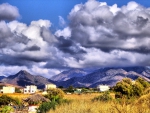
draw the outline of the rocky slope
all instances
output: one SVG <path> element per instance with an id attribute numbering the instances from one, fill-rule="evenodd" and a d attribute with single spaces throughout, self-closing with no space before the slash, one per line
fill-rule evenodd
<path id="1" fill-rule="evenodd" d="M 48 79 L 42 76 L 36 76 L 31 74 L 24 70 L 22 70 L 17 73 L 18 74 L 8 76 L 8 77 L 1 80 L 1 82 L 6 83 L 7 83 L 20 86 L 25 87 L 23 86 L 30 85 L 35 85 L 39 87 L 37 88 L 44 88 L 44 85 L 48 83 L 51 83 Z"/>
<path id="2" fill-rule="evenodd" d="M 97 70 L 92 73 L 88 74 L 84 76 L 78 77 L 73 77 L 65 81 L 62 81 L 64 80 L 55 83 L 59 86 L 69 87 L 71 85 L 75 87 L 95 87 L 100 84 L 106 84 L 112 86 L 114 85 L 119 81 L 126 77 L 130 78 L 134 80 L 138 78 L 139 77 L 141 77 L 148 81 L 150 81 L 150 69 L 147 67 L 129 67 L 121 68 L 123 67 L 120 67 L 116 68 L 101 68 Z"/>
<path id="3" fill-rule="evenodd" d="M 32 75 L 26 71 L 25 70 L 21 70 L 21 71 L 14 75 L 8 76 L 8 77 L 1 80 L 1 82 L 5 83 L 12 84 L 24 87 L 24 86 L 33 84 L 34 85 L 38 86 L 38 88 L 44 88 L 44 85 L 48 83 L 53 83 L 57 85 L 58 86 L 68 87 L 72 85 L 72 86 L 77 87 L 97 87 L 97 85 L 102 84 L 106 84 L 112 86 L 113 86 L 119 81 L 126 77 L 130 78 L 134 80 L 138 78 L 139 77 L 141 77 L 148 81 L 150 81 L 150 68 L 148 67 L 109 67 L 110 68 L 90 69 L 70 69 L 72 70 L 65 71 L 55 76 L 50 79 L 48 79 L 42 76 L 38 76 Z"/>
<path id="4" fill-rule="evenodd" d="M 64 71 L 61 73 L 50 78 L 51 80 L 59 82 L 60 81 L 65 81 L 70 79 L 74 77 L 82 77 L 90 73 L 92 70 L 88 71 L 90 70 L 78 69 L 74 68 L 76 69 L 72 69 L 65 71 Z"/>

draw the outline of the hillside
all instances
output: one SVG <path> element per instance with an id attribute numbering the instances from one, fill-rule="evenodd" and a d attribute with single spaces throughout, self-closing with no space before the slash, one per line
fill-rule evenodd
<path id="1" fill-rule="evenodd" d="M 126 68 L 120 67 L 116 67 L 118 68 L 101 68 L 97 70 L 92 73 L 88 74 L 84 76 L 78 77 L 73 77 L 65 81 L 62 81 L 64 80 L 58 82 L 57 80 L 56 83 L 59 86 L 69 87 L 71 85 L 75 87 L 97 87 L 97 85 L 102 84 L 106 84 L 112 86 L 114 85 L 119 81 L 126 77 L 130 78 L 134 80 L 138 78 L 139 77 L 141 77 L 148 81 L 150 81 L 150 69 L 147 67 L 124 67 Z"/>
<path id="2" fill-rule="evenodd" d="M 22 70 L 17 73 L 18 74 L 8 76 L 8 77 L 1 80 L 1 82 L 6 83 L 7 83 L 20 86 L 25 87 L 23 86 L 30 85 L 35 85 L 39 87 L 37 88 L 44 88 L 44 85 L 48 83 L 51 83 L 48 79 L 42 76 L 39 76 L 33 75 L 24 70 Z"/>
<path id="3" fill-rule="evenodd" d="M 57 85 L 59 88 L 59 86 L 68 87 L 72 85 L 72 86 L 77 87 L 97 87 L 97 85 L 102 84 L 106 84 L 112 86 L 113 86 L 119 81 L 126 77 L 130 78 L 134 80 L 138 78 L 139 77 L 143 78 L 148 81 L 150 81 L 150 71 L 149 67 L 109 67 L 110 68 L 106 68 L 92 69 L 91 70 L 85 69 L 71 69 L 67 71 L 65 71 L 57 75 L 52 77 L 53 78 L 48 79 L 42 76 L 33 75 L 24 70 L 19 71 L 17 74 L 13 75 L 11 75 L 1 80 L 1 82 L 9 84 L 11 84 L 23 87 L 27 85 L 35 85 L 39 87 L 37 88 L 44 88 L 44 85 L 48 83 L 53 83 Z"/>
<path id="4" fill-rule="evenodd" d="M 57 81 L 65 81 L 71 79 L 69 78 L 78 77 L 82 77 L 88 74 L 89 72 L 82 69 L 69 69 L 71 70 L 64 71 L 59 74 L 54 76 L 50 78 L 51 80 L 59 82 Z"/>

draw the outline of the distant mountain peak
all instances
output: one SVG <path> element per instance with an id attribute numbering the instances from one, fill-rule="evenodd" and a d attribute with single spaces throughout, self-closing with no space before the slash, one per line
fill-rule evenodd
<path id="1" fill-rule="evenodd" d="M 39 87 L 39 88 L 43 88 L 45 84 L 51 83 L 53 82 L 51 82 L 46 78 L 42 76 L 36 76 L 31 74 L 25 70 L 20 70 L 17 74 L 8 76 L 8 77 L 1 80 L 2 82 L 11 84 L 21 86 L 25 87 L 23 86 L 28 85 L 35 85 Z"/>
<path id="2" fill-rule="evenodd" d="M 21 70 L 17 73 L 20 74 L 31 74 L 25 70 Z"/>

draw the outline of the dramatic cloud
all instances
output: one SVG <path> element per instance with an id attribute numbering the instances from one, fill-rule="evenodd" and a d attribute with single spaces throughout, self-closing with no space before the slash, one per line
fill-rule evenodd
<path id="1" fill-rule="evenodd" d="M 102 3 L 94 0 L 90 0 L 84 4 L 79 4 L 75 6 L 72 10 L 69 15 L 70 23 L 71 34 L 72 34 L 71 38 L 85 47 L 92 47 L 99 48 L 104 51 L 106 52 L 110 52 L 112 50 L 116 49 L 135 52 L 143 53 L 147 53 L 146 54 L 150 52 L 150 33 L 148 29 L 150 28 L 150 21 L 149 23 L 150 17 L 150 8 L 146 8 L 140 5 L 135 2 L 130 2 L 125 6 L 118 8 L 116 4 L 112 6 L 108 6 L 107 3 Z"/>
<path id="2" fill-rule="evenodd" d="M 18 71 L 22 69 L 28 70 L 34 74 L 40 74 L 47 77 L 57 74 L 62 70 L 70 68 L 102 67 L 113 66 L 133 66 L 137 65 L 144 66 L 150 65 L 150 31 L 149 33 L 150 25 L 150 8 L 147 8 L 135 2 L 130 2 L 126 5 L 119 7 L 115 4 L 111 6 L 107 5 L 107 3 L 94 0 L 90 0 L 83 4 L 76 4 L 68 15 L 69 23 L 68 27 L 62 16 L 59 17 L 60 23 L 65 28 L 59 29 L 54 33 L 50 30 L 52 24 L 49 20 L 45 20 L 41 19 L 36 21 L 32 21 L 29 25 L 20 22 L 16 20 L 8 22 L 4 20 L 11 20 L 16 19 L 19 15 L 17 8 L 8 4 L 4 4 L 0 5 L 0 61 L 1 75 L 8 75 L 7 71 L 12 69 L 13 70 Z M 6 15 L 3 14 L 2 9 L 3 8 L 8 11 Z"/>
<path id="3" fill-rule="evenodd" d="M 19 17 L 20 15 L 18 10 L 17 7 L 11 5 L 6 3 L 2 4 L 0 6 L 0 20 L 13 20 Z"/>
<path id="4" fill-rule="evenodd" d="M 57 40 L 54 35 L 51 34 L 49 30 L 50 24 L 51 26 L 50 21 L 46 20 L 41 20 L 37 21 L 32 21 L 30 25 L 28 26 L 22 23 L 15 21 L 10 22 L 7 24 L 3 21 L 1 22 L 2 28 L 1 34 L 2 36 L 0 37 L 1 41 L 0 43 L 1 51 L 0 50 L 1 55 L 0 58 L 3 64 L 20 65 L 31 65 L 33 61 L 34 62 L 39 62 L 44 61 L 51 58 L 49 58 L 54 54 L 48 50 L 51 48 L 55 50 L 55 47 L 53 47 L 53 43 L 57 42 Z M 7 35 L 9 36 L 4 36 Z"/>

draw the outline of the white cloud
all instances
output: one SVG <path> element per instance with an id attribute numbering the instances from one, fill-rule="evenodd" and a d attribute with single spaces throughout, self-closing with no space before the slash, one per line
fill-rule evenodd
<path id="1" fill-rule="evenodd" d="M 59 16 L 59 25 L 62 27 L 66 25 L 66 23 L 63 17 L 61 16 Z"/>
<path id="2" fill-rule="evenodd" d="M 11 5 L 7 3 L 4 3 L 0 5 L 0 20 L 13 20 L 19 17 L 20 15 L 18 10 L 17 7 Z"/>
<path id="3" fill-rule="evenodd" d="M 57 30 L 55 33 L 56 36 L 58 37 L 62 36 L 66 38 L 66 39 L 70 37 L 71 37 L 71 29 L 68 27 L 67 27 L 62 30 Z"/>
<path id="4" fill-rule="evenodd" d="M 52 26 L 51 25 L 52 23 L 48 20 L 43 20 L 41 19 L 37 21 L 33 21 L 31 22 L 31 26 L 34 25 L 32 26 L 44 27 L 48 28 Z"/>

